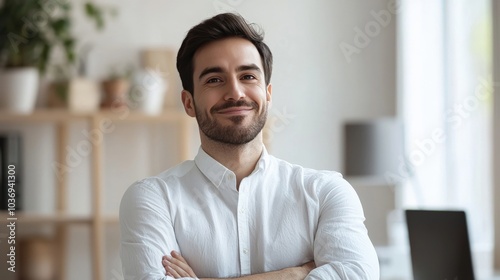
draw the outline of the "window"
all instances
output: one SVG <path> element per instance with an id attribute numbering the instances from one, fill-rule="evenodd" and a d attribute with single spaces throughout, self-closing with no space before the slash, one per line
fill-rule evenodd
<path id="1" fill-rule="evenodd" d="M 398 21 L 399 67 L 399 113 L 402 117 L 405 125 L 406 158 L 400 172 L 406 174 L 400 204 L 407 208 L 456 208 L 465 209 L 467 213 L 473 250 L 490 253 L 493 247 L 492 188 L 492 136 L 491 132 L 493 88 L 496 84 L 492 80 L 492 42 L 491 3 L 487 0 L 468 1 L 464 0 L 443 1 L 427 0 L 402 0 Z"/>

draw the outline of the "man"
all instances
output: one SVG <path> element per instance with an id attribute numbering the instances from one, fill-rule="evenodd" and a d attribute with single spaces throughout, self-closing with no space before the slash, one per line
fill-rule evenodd
<path id="1" fill-rule="evenodd" d="M 255 280 L 262 279 L 378 279 L 379 271 L 377 257 L 366 231 L 361 204 L 352 187 L 336 172 L 310 170 L 275 158 L 268 154 L 263 144 L 262 131 L 271 101 L 272 87 L 270 81 L 272 69 L 272 54 L 259 33 L 240 16 L 232 14 L 220 14 L 197 25 L 189 31 L 179 50 L 177 64 L 183 87 L 182 100 L 186 114 L 196 118 L 199 126 L 201 146 L 196 157 L 158 175 L 136 182 L 125 193 L 120 207 L 121 241 L 121 254 L 125 279 L 212 279 L 223 278 Z"/>

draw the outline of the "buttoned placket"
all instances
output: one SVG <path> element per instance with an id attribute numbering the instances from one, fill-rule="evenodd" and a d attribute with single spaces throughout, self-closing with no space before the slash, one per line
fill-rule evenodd
<path id="1" fill-rule="evenodd" d="M 238 212 L 237 216 L 238 236 L 239 249 L 240 261 L 240 270 L 242 275 L 247 275 L 251 274 L 250 243 L 250 239 L 248 209 L 248 204 L 250 189 L 250 178 L 248 177 L 242 180 L 239 187 Z"/>

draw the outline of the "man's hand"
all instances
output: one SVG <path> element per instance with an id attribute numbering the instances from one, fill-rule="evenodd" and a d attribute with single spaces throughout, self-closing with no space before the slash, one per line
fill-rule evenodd
<path id="1" fill-rule="evenodd" d="M 163 256 L 162 263 L 166 271 L 166 275 L 170 276 L 176 279 L 184 277 L 198 278 L 197 277 L 191 268 L 183 257 L 176 251 L 172 251 L 171 256 Z"/>
<path id="2" fill-rule="evenodd" d="M 307 263 L 300 266 L 296 267 L 287 268 L 282 270 L 265 273 L 254 275 L 245 276 L 240 278 L 232 278 L 230 279 L 253 280 L 276 280 L 280 279 L 293 280 L 303 280 L 312 270 L 316 268 L 314 261 L 312 261 Z M 170 276 L 176 279 L 184 277 L 198 278 L 195 274 L 184 258 L 176 251 L 171 251 L 171 257 L 167 256 L 163 257 L 162 263 L 166 271 L 166 275 Z M 211 280 L 210 278 L 205 280 Z"/>

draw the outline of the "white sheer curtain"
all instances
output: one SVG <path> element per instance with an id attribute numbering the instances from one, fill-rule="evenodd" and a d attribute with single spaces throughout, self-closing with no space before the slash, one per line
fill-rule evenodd
<path id="1" fill-rule="evenodd" d="M 492 80 L 492 66 L 490 0 L 469 1 L 465 0 L 402 0 L 398 21 L 399 55 L 399 79 L 400 113 L 405 125 L 406 159 L 402 173 L 409 170 L 402 187 L 401 205 L 406 208 L 463 209 L 467 211 L 472 243 L 476 252 L 485 252 L 480 257 L 480 265 L 489 266 L 493 240 L 491 187 L 492 183 L 491 136 L 492 89 L 495 84 Z"/>

